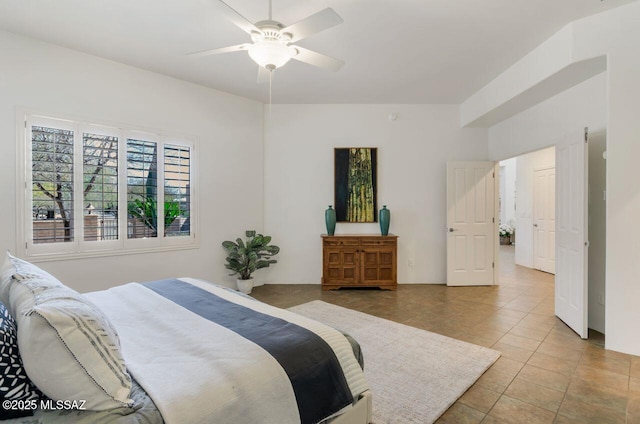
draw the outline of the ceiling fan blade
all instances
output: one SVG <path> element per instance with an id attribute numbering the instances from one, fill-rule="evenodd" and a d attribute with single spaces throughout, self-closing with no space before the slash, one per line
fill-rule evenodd
<path id="1" fill-rule="evenodd" d="M 197 52 L 189 53 L 188 56 L 201 57 L 213 55 L 217 54 L 234 52 L 239 51 L 246 51 L 248 47 L 248 44 L 243 44 L 221 48 L 213 49 L 206 50 Z"/>
<path id="2" fill-rule="evenodd" d="M 211 3 L 223 14 L 233 23 L 247 33 L 252 35 L 252 32 L 256 32 L 261 33 L 261 32 L 254 24 L 237 12 L 237 11 L 221 0 L 212 0 Z"/>
<path id="3" fill-rule="evenodd" d="M 258 66 L 258 70 L 257 83 L 260 84 L 269 83 L 271 79 L 272 81 L 273 75 L 273 71 L 270 71 L 265 68 L 261 66 Z"/>
<path id="4" fill-rule="evenodd" d="M 339 24 L 343 22 L 343 20 L 332 8 L 327 8 L 323 10 L 282 29 L 280 33 L 290 33 L 292 36 L 290 42 L 295 42 L 314 34 Z"/>
<path id="5" fill-rule="evenodd" d="M 291 58 L 293 59 L 316 66 L 334 71 L 338 71 L 344 64 L 344 61 L 328 56 L 319 53 L 297 46 L 293 46 L 297 51 L 299 53 Z"/>

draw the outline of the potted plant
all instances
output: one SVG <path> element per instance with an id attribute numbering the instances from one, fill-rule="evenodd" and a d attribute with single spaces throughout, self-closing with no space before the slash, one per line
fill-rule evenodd
<path id="1" fill-rule="evenodd" d="M 503 224 L 502 223 L 499 227 L 500 244 L 503 245 L 510 245 L 511 243 L 511 237 L 514 233 L 514 228 L 509 225 Z"/>
<path id="2" fill-rule="evenodd" d="M 244 293 L 251 293 L 253 282 L 252 273 L 258 269 L 265 268 L 278 262 L 271 257 L 279 253 L 280 247 L 273 245 L 269 245 L 272 237 L 258 234 L 253 230 L 248 230 L 245 232 L 246 238 L 245 242 L 239 237 L 235 242 L 231 241 L 224 241 L 222 244 L 223 248 L 228 252 L 225 267 L 234 272 L 230 275 L 238 275 L 237 281 L 238 289 Z"/>

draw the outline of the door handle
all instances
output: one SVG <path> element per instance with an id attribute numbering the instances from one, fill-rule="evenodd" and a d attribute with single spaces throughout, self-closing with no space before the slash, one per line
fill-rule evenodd
<path id="1" fill-rule="evenodd" d="M 538 227 L 538 224 L 533 224 L 534 227 Z"/>
<path id="2" fill-rule="evenodd" d="M 450 227 L 449 229 L 448 227 L 448 232 L 450 232 L 450 233 L 458 230 L 455 229 Z"/>

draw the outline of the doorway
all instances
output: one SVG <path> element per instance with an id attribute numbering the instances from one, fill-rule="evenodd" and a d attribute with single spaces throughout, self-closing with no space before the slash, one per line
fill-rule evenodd
<path id="1" fill-rule="evenodd" d="M 512 250 L 500 249 L 500 262 L 512 261 L 517 265 L 529 268 L 542 270 L 551 274 L 555 272 L 555 198 L 555 147 L 546 149 L 512 158 L 516 163 L 514 200 L 515 206 L 515 219 L 513 223 L 516 243 Z M 587 320 L 589 331 L 593 336 L 593 330 L 604 335 L 605 325 L 605 267 L 606 251 L 605 247 L 606 233 L 606 132 L 602 132 L 589 134 L 588 149 L 588 205 L 587 209 L 589 242 L 587 268 L 588 281 Z M 502 161 L 500 165 L 500 198 L 498 203 L 501 208 L 508 202 L 509 192 L 505 188 L 509 186 L 509 172 Z M 501 209 L 500 218 L 504 216 Z"/>
<path id="2" fill-rule="evenodd" d="M 529 268 L 542 270 L 553 274 L 555 270 L 555 219 L 550 217 L 555 217 L 555 146 L 521 155 L 500 162 L 500 185 L 499 214 L 501 227 L 512 232 L 510 239 L 511 247 L 502 247 L 499 261 L 510 261 L 517 265 Z M 545 231 L 536 235 L 537 228 Z M 536 246 L 535 236 L 540 237 Z M 537 267 L 535 257 L 539 258 Z M 550 183 L 553 187 L 549 188 Z"/>

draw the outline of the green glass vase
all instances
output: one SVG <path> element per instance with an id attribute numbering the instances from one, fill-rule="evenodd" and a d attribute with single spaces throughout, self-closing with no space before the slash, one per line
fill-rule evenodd
<path id="1" fill-rule="evenodd" d="M 336 215 L 335 211 L 332 207 L 332 205 L 329 205 L 327 210 L 325 212 L 325 222 L 326 224 L 327 234 L 331 236 L 334 235 L 335 231 L 336 223 Z"/>
<path id="2" fill-rule="evenodd" d="M 383 205 L 383 207 L 379 212 L 379 220 L 381 231 L 381 235 L 386 236 L 388 235 L 390 223 L 390 211 L 391 210 L 387 209 L 386 205 Z"/>

